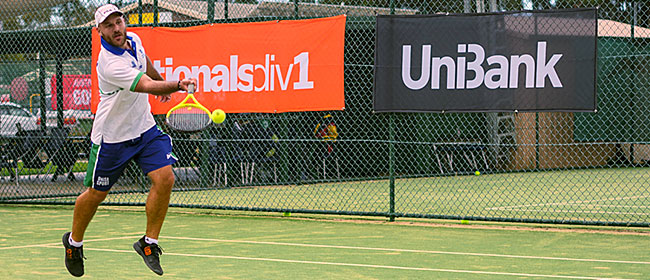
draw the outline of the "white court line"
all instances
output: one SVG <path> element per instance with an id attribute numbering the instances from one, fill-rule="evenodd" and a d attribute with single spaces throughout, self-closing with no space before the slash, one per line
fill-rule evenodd
<path id="1" fill-rule="evenodd" d="M 14 246 L 8 247 L 0 247 L 0 250 L 18 249 L 22 248 L 39 247 L 48 247 L 52 246 L 61 245 L 62 247 L 62 243 L 59 241 L 60 242 L 52 243 L 39 244 L 29 245 Z M 89 242 L 104 241 L 115 240 L 128 239 L 137 238 L 141 238 L 142 236 L 143 235 L 138 235 L 136 236 L 126 236 L 122 237 L 106 238 L 97 239 L 83 240 L 84 243 Z"/>
<path id="2" fill-rule="evenodd" d="M 609 260 L 589 259 L 568 258 L 556 257 L 530 256 L 497 254 L 477 253 L 459 252 L 437 251 L 422 250 L 402 249 L 384 248 L 364 247 L 348 246 L 332 245 L 310 244 L 293 243 L 273 242 L 257 241 L 235 240 L 210 239 L 206 238 L 177 237 L 166 236 L 162 236 L 161 238 L 184 240 L 232 243 L 258 244 L 269 245 L 276 245 L 302 247 L 331 248 L 380 251 L 403 252 L 433 254 L 460 255 L 472 256 L 495 257 L 509 258 L 528 259 L 559 260 L 565 261 L 588 262 L 614 263 L 633 264 L 639 264 L 650 265 L 650 262 L 642 261 Z"/>
<path id="3" fill-rule="evenodd" d="M 610 201 L 626 200 L 644 198 L 650 198 L 649 194 L 644 196 L 619 197 L 612 198 L 592 200 L 578 201 L 561 202 L 553 203 L 530 204 L 518 205 L 512 205 L 508 206 L 494 207 L 486 208 L 486 210 L 513 210 L 517 208 L 529 207 L 550 206 L 563 206 L 577 204 L 581 204 L 597 202 Z"/>
<path id="4" fill-rule="evenodd" d="M 277 259 L 250 257 L 228 256 L 212 255 L 194 254 L 172 253 L 165 252 L 164 255 L 210 258 L 243 260 L 291 263 L 325 265 L 354 267 L 377 268 L 405 270 L 420 271 L 447 272 L 452 273 L 480 274 L 489 275 L 502 275 L 509 276 L 532 277 L 557 278 L 566 279 L 611 280 L 632 280 L 634 279 L 614 278 L 606 278 L 582 276 L 549 275 L 539 274 L 500 272 L 463 270 L 432 268 L 411 267 L 365 264 L 343 263 L 300 260 Z M 97 248 L 85 248 L 85 250 L 125 253 L 133 254 L 133 251 L 129 250 L 101 249 Z M 55 248 L 48 246 L 44 246 L 50 248 Z"/>
<path id="5" fill-rule="evenodd" d="M 562 210 L 542 209 L 503 209 L 504 211 L 506 210 L 524 212 L 539 212 L 562 213 L 574 213 L 597 214 L 604 214 L 625 215 L 648 216 L 650 215 L 650 213 L 643 213 L 625 212 L 621 212 L 599 211 L 595 211 L 573 210 Z"/>
<path id="6" fill-rule="evenodd" d="M 608 204 L 610 205 L 595 204 L 597 205 L 589 205 L 595 207 L 600 207 L 609 208 L 607 207 L 616 208 L 631 208 L 646 209 L 650 208 L 650 206 L 633 205 L 614 205 Z"/>

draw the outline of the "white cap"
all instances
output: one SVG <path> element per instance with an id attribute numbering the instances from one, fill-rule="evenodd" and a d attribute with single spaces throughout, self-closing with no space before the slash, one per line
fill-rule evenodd
<path id="1" fill-rule="evenodd" d="M 119 13 L 120 15 L 124 15 L 123 14 L 115 5 L 111 4 L 107 4 L 98 8 L 95 13 L 95 19 L 96 27 L 112 14 L 115 13 Z"/>

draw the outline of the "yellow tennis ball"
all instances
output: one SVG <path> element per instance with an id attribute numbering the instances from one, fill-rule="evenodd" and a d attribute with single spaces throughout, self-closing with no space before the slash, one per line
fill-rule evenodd
<path id="1" fill-rule="evenodd" d="M 226 118 L 226 114 L 223 110 L 219 109 L 217 109 L 211 113 L 211 118 L 213 122 L 218 124 L 222 123 L 225 119 Z"/>
<path id="2" fill-rule="evenodd" d="M 475 171 L 474 175 L 475 174 L 477 176 L 479 176 L 481 174 L 480 171 Z"/>
<path id="3" fill-rule="evenodd" d="M 284 211 L 283 216 L 287 217 L 291 216 L 291 213 L 289 212 L 285 212 Z"/>

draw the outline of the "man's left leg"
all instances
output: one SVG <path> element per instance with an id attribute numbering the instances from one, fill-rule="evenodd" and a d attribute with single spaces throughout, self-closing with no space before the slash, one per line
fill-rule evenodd
<path id="1" fill-rule="evenodd" d="M 148 175 L 152 182 L 151 188 L 146 203 L 146 213 L 147 219 L 146 234 L 139 240 L 134 243 L 133 246 L 136 252 L 141 255 L 146 265 L 154 272 L 159 275 L 164 274 L 159 262 L 159 256 L 162 252 L 158 244 L 158 238 L 165 218 L 167 213 L 171 191 L 175 180 L 171 165 L 177 161 L 172 151 L 171 137 L 161 131 L 158 127 L 154 126 L 144 133 L 135 141 L 140 151 L 139 155 L 135 159 L 138 164 L 144 173 Z"/>
<path id="2" fill-rule="evenodd" d="M 171 192 L 174 182 L 174 176 L 171 165 L 166 166 L 150 172 L 148 174 L 152 182 L 152 186 L 149 193 L 146 204 L 147 225 L 146 230 L 146 235 L 134 243 L 133 247 L 143 258 L 146 265 L 154 272 L 159 275 L 164 274 L 159 262 L 159 256 L 162 252 L 157 242 L 168 208 Z"/>

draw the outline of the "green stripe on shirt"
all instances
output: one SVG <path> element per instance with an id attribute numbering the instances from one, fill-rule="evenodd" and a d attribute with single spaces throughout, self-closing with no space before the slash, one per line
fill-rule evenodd
<path id="1" fill-rule="evenodd" d="M 135 88 L 137 84 L 141 78 L 144 73 L 145 72 L 140 72 L 136 78 L 134 80 L 130 88 L 130 91 L 135 91 Z"/>

